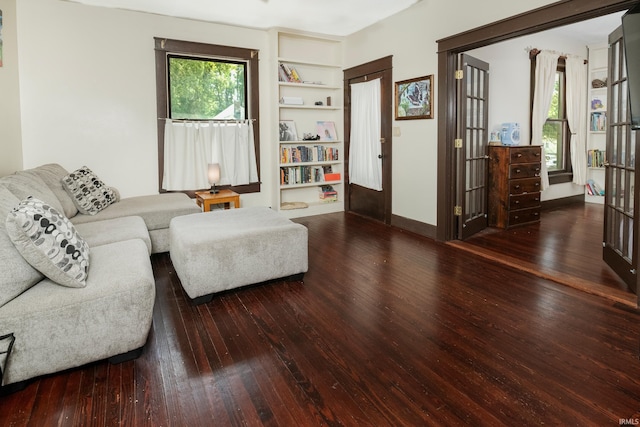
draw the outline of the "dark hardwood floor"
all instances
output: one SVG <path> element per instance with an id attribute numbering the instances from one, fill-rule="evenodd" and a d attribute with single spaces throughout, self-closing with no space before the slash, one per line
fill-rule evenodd
<path id="1" fill-rule="evenodd" d="M 543 211 L 541 222 L 507 230 L 488 228 L 463 242 L 455 241 L 450 244 L 468 251 L 551 280 L 637 308 L 637 297 L 602 259 L 602 249 L 604 214 L 603 204 L 577 203 Z"/>
<path id="2" fill-rule="evenodd" d="M 309 228 L 310 266 L 303 282 L 275 282 L 227 292 L 200 306 L 189 303 L 166 254 L 151 257 L 157 281 L 157 298 L 152 329 L 143 353 L 138 359 L 116 365 L 101 362 L 34 381 L 23 390 L 0 398 L 0 426 L 242 426 L 424 426 L 620 425 L 619 419 L 640 419 L 640 316 L 633 308 L 491 260 L 466 249 L 434 241 L 352 215 L 339 213 L 297 220 Z"/>

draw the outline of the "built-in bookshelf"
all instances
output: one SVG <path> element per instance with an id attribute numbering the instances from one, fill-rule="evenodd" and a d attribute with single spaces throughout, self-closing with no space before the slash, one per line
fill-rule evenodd
<path id="1" fill-rule="evenodd" d="M 607 107 L 608 48 L 606 44 L 588 46 L 589 55 L 588 86 L 588 106 L 587 141 L 587 182 L 585 186 L 585 201 L 592 203 L 604 203 L 604 194 L 606 151 Z"/>
<path id="2" fill-rule="evenodd" d="M 335 212 L 344 210 L 344 160 L 342 58 L 342 39 L 288 32 L 276 32 L 277 46 L 277 90 L 278 188 L 277 205 L 280 211 L 291 217 L 295 217 Z"/>

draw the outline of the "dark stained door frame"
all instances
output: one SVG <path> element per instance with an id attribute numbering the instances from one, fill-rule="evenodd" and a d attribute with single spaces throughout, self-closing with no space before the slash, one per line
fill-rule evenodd
<path id="1" fill-rule="evenodd" d="M 454 140 L 456 136 L 456 84 L 455 75 L 457 55 L 473 49 L 499 42 L 628 9 L 635 5 L 640 4 L 640 0 L 568 0 L 558 2 L 484 26 L 442 39 L 438 40 L 438 112 L 440 116 L 438 122 L 438 171 L 436 240 L 447 241 L 455 239 L 457 231 L 454 213 L 456 190 L 456 174 Z"/>
<path id="2" fill-rule="evenodd" d="M 344 97 L 345 103 L 344 116 L 345 142 L 344 165 L 345 210 L 365 215 L 382 221 L 386 224 L 391 224 L 392 204 L 392 133 L 391 129 L 393 98 L 392 69 L 392 55 L 344 70 Z M 382 152 L 382 186 L 383 190 L 381 195 L 373 194 L 374 190 L 368 190 L 363 187 L 353 188 L 349 183 L 349 152 L 351 117 L 350 88 L 349 84 L 360 81 L 365 81 L 365 76 L 372 79 L 381 77 L 381 136 L 385 142 L 381 144 Z M 373 200 L 363 200 L 369 198 Z"/>

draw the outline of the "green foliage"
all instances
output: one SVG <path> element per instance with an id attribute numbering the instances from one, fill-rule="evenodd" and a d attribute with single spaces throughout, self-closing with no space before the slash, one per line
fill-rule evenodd
<path id="1" fill-rule="evenodd" d="M 169 87 L 171 111 L 171 118 L 202 119 L 211 119 L 233 104 L 234 107 L 233 118 L 240 119 L 245 119 L 245 65 L 211 60 L 191 59 L 170 57 L 169 62 Z"/>

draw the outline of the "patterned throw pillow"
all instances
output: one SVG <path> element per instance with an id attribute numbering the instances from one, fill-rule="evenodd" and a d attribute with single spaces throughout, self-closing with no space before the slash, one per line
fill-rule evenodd
<path id="1" fill-rule="evenodd" d="M 84 166 L 62 178 L 62 184 L 82 214 L 95 215 L 109 205 L 117 201 L 116 193 L 102 181 L 87 167 Z"/>
<path id="2" fill-rule="evenodd" d="M 62 285 L 70 287 L 85 287 L 89 267 L 89 248 L 87 244 L 78 234 L 72 223 L 62 214 L 44 202 L 29 196 L 8 214 L 6 221 L 6 231 L 14 245 L 27 262 L 50 279 Z"/>

